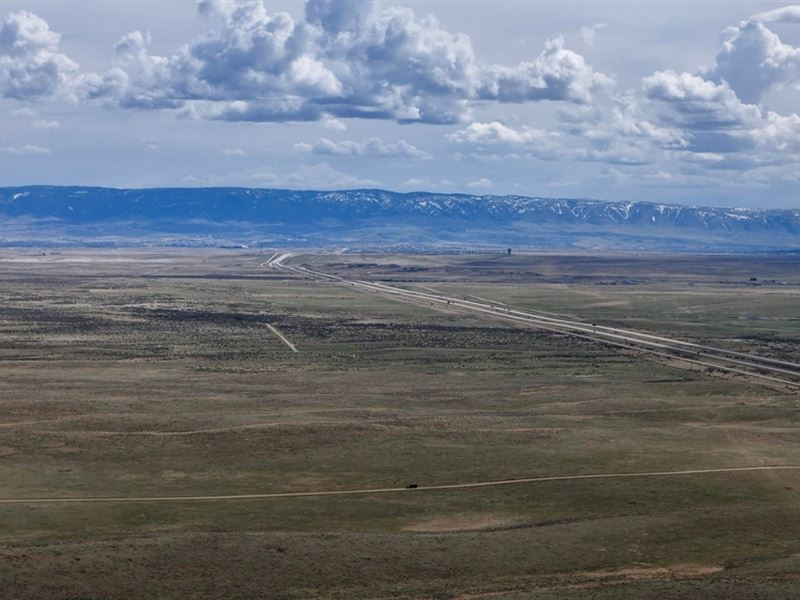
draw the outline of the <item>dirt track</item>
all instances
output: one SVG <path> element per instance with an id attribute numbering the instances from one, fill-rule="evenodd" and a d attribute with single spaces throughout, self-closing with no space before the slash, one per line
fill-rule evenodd
<path id="1" fill-rule="evenodd" d="M 428 491 L 466 489 L 561 481 L 675 476 L 762 471 L 800 470 L 800 465 L 767 465 L 763 466 L 753 466 L 667 471 L 592 474 L 560 475 L 477 482 L 421 486 L 412 489 L 403 487 L 381 488 L 368 488 L 344 490 L 334 490 L 227 495 L 171 496 L 113 497 L 72 497 L 50 498 L 10 498 L 0 499 L 0 504 L 86 503 L 168 502 L 235 500 L 361 495 L 397 493 L 416 493 Z"/>
<path id="2" fill-rule="evenodd" d="M 277 328 L 270 324 L 266 324 L 266 327 L 294 353 L 298 353 L 299 351 L 296 346 L 277 329 Z"/>

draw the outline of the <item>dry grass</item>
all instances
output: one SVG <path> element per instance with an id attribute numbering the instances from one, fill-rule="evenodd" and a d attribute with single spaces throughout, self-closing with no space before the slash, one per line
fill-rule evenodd
<path id="1" fill-rule="evenodd" d="M 0 496 L 204 495 L 419 485 L 576 473 L 648 471 L 800 462 L 797 396 L 742 382 L 711 377 L 572 339 L 390 301 L 332 285 L 300 281 L 258 268 L 259 256 L 225 252 L 72 252 L 46 256 L 5 251 L 0 256 Z M 800 474 L 754 472 L 662 479 L 551 482 L 528 486 L 387 495 L 200 503 L 0 506 L 0 588 L 10 598 L 467 598 L 687 598 L 786 598 L 796 587 Z M 796 356 L 796 286 L 753 287 L 737 281 L 757 267 L 791 281 L 798 280 L 793 261 L 743 257 L 681 261 L 651 258 L 650 279 L 633 285 L 606 285 L 609 277 L 638 276 L 645 266 L 639 258 L 519 257 L 504 263 L 491 257 L 335 257 L 299 258 L 365 278 L 405 279 L 407 285 L 423 285 L 631 326 L 644 323 L 692 338 L 694 331 L 731 345 Z M 265 325 L 272 324 L 302 351 L 294 354 Z"/>

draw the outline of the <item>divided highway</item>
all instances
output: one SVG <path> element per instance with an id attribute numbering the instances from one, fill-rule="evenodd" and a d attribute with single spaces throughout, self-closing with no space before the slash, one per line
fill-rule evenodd
<path id="1" fill-rule="evenodd" d="M 497 303 L 473 301 L 440 294 L 408 289 L 381 283 L 347 279 L 305 267 L 284 264 L 292 253 L 276 253 L 259 266 L 277 268 L 306 278 L 350 286 L 365 292 L 374 293 L 404 301 L 479 314 L 532 326 L 536 328 L 599 342 L 616 347 L 634 350 L 663 358 L 678 359 L 682 362 L 779 384 L 800 390 L 800 364 L 788 361 L 715 347 L 628 329 L 597 325 L 577 320 L 551 316 L 520 310 Z"/>

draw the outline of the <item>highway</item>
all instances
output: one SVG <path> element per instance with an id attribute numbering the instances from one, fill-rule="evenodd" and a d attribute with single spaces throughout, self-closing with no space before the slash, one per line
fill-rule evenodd
<path id="1" fill-rule="evenodd" d="M 306 267 L 284 264 L 292 253 L 276 253 L 259 266 L 279 269 L 310 279 L 349 286 L 362 291 L 409 302 L 451 310 L 457 310 L 523 324 L 544 330 L 602 343 L 616 347 L 645 353 L 650 355 L 743 376 L 800 390 L 800 364 L 784 360 L 731 350 L 634 330 L 598 325 L 578 320 L 521 310 L 496 303 L 463 299 L 434 292 L 427 292 L 361 280 L 350 280 Z"/>
<path id="2" fill-rule="evenodd" d="M 708 367 L 793 388 L 800 388 L 800 381 L 784 378 L 788 376 L 800 378 L 800 364 L 695 343 L 628 329 L 600 326 L 551 314 L 544 315 L 486 301 L 472 301 L 445 295 L 435 291 L 425 292 L 360 280 L 350 280 L 305 267 L 285 264 L 291 253 L 275 253 L 259 266 L 282 270 L 304 278 L 345 286 L 385 297 L 444 310 L 455 310 L 503 320 L 664 358 Z M 588 480 L 704 476 L 753 472 L 798 471 L 800 464 L 761 464 L 756 465 L 674 470 L 547 475 L 467 482 L 419 484 L 407 487 L 384 487 L 230 494 L 141 496 L 30 497 L 0 498 L 0 505 L 99 503 L 115 503 L 223 501 L 336 496 L 356 496 L 474 489 L 500 486 Z M 150 435 L 188 435 L 229 430 L 218 429 L 178 432 L 135 432 Z M 292 350 L 297 349 L 275 329 L 270 327 Z M 242 425 L 241 429 L 270 426 L 270 424 Z"/>

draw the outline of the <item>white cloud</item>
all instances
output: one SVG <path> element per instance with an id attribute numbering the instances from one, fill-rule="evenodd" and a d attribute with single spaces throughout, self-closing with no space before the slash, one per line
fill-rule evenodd
<path id="1" fill-rule="evenodd" d="M 800 6 L 795 5 L 793 6 L 788 6 L 760 13 L 751 17 L 751 20 L 766 23 L 776 22 L 781 23 L 800 23 Z"/>
<path id="2" fill-rule="evenodd" d="M 411 177 L 402 182 L 400 186 L 415 191 L 419 191 L 423 190 L 428 191 L 447 189 L 455 187 L 456 185 L 454 181 L 446 179 L 442 179 L 438 181 L 422 177 Z"/>
<path id="3" fill-rule="evenodd" d="M 401 184 L 403 187 L 420 188 L 426 188 L 430 187 L 430 182 L 423 178 L 419 178 L 413 177 L 406 180 Z"/>
<path id="4" fill-rule="evenodd" d="M 467 128 L 456 131 L 447 135 L 447 139 L 454 142 L 462 143 L 466 142 L 474 144 L 533 144 L 543 142 L 548 134 L 543 130 L 526 127 L 518 130 L 497 121 L 491 122 L 473 122 Z"/>
<path id="5" fill-rule="evenodd" d="M 295 152 L 314 154 L 348 156 L 395 157 L 402 157 L 418 159 L 427 159 L 431 158 L 430 154 L 403 140 L 395 142 L 385 142 L 378 138 L 372 138 L 363 142 L 353 141 L 344 141 L 336 142 L 324 137 L 312 144 L 306 143 L 295 144 L 294 148 Z"/>
<path id="6" fill-rule="evenodd" d="M 700 131 L 726 130 L 737 131 L 754 126 L 762 119 L 763 111 L 758 105 L 743 103 L 725 82 L 718 84 L 706 79 L 699 75 L 669 71 L 660 71 L 643 79 L 643 89 L 647 98 L 660 102 L 659 108 L 666 109 L 668 113 L 662 112 L 660 117 L 685 130 Z"/>
<path id="7" fill-rule="evenodd" d="M 10 146 L 0 147 L 0 152 L 13 155 L 33 155 L 50 154 L 50 150 L 46 148 L 31 144 L 25 144 L 25 145 L 16 147 Z"/>
<path id="8" fill-rule="evenodd" d="M 581 37 L 584 43 L 587 47 L 592 48 L 594 45 L 597 32 L 601 30 L 606 28 L 607 25 L 604 23 L 595 23 L 597 24 L 582 26 L 580 30 Z"/>
<path id="9" fill-rule="evenodd" d="M 664 180 L 663 173 L 673 173 L 673 181 L 681 180 L 680 170 L 694 171 L 686 177 L 696 181 L 697 173 L 727 170 L 746 172 L 768 169 L 793 169 L 800 161 L 800 117 L 795 114 L 783 115 L 766 109 L 756 102 L 764 92 L 775 87 L 797 82 L 798 50 L 781 42 L 762 22 L 794 22 L 800 14 L 799 6 L 763 14 L 726 30 L 714 67 L 693 73 L 681 73 L 667 69 L 643 78 L 641 91 L 592 96 L 592 102 L 560 107 L 556 124 L 550 127 L 512 126 L 498 121 L 476 122 L 446 135 L 447 140 L 468 148 L 463 156 L 484 161 L 533 158 L 547 160 L 596 161 L 651 174 L 650 181 Z"/>
<path id="10" fill-rule="evenodd" d="M 499 122 L 476 123 L 446 136 L 449 141 L 473 148 L 468 156 L 481 161 L 499 161 L 532 158 L 555 161 L 590 161 L 629 165 L 647 164 L 661 148 L 684 146 L 680 133 L 653 124 L 638 116 L 635 100 L 626 97 L 618 100 L 615 104 L 602 107 L 582 107 L 560 113 L 560 124 L 548 130 L 526 127 L 514 128 Z"/>
<path id="11" fill-rule="evenodd" d="M 143 136 L 138 139 L 145 145 L 145 147 L 149 150 L 154 152 L 159 150 L 160 146 L 159 145 L 159 141 L 157 137 Z"/>
<path id="12" fill-rule="evenodd" d="M 287 173 L 275 173 L 271 171 L 255 171 L 248 174 L 250 180 L 260 185 L 280 186 L 284 187 L 306 189 L 337 189 L 373 187 L 380 187 L 379 182 L 371 179 L 354 176 L 337 170 L 326 162 L 309 165 L 304 165 Z"/>
<path id="13" fill-rule="evenodd" d="M 556 36 L 518 63 L 492 64 L 481 59 L 468 36 L 449 31 L 434 19 L 386 3 L 309 0 L 304 18 L 267 10 L 262 1 L 202 0 L 198 6 L 206 27 L 198 39 L 175 44 L 175 51 L 155 53 L 150 35 L 136 30 L 118 40 L 108 69 L 97 73 L 80 73 L 77 64 L 60 51 L 60 37 L 42 19 L 26 11 L 15 12 L 0 23 L 0 97 L 28 101 L 76 99 L 97 107 L 172 111 L 178 117 L 223 121 L 274 122 L 314 121 L 333 131 L 343 131 L 354 117 L 401 122 L 459 124 L 445 133 L 457 160 L 499 163 L 507 160 L 594 161 L 622 173 L 640 173 L 643 181 L 690 182 L 717 177 L 729 183 L 737 175 L 795 181 L 800 161 L 800 116 L 774 106 L 791 106 L 792 86 L 800 88 L 800 49 L 782 32 L 800 21 L 800 5 L 765 11 L 725 30 L 716 55 L 708 58 L 707 67 L 688 73 L 664 68 L 643 78 L 639 88 L 625 93 L 614 89 L 614 82 Z M 310 143 L 294 144 L 295 152 L 324 156 L 429 158 L 429 153 L 408 142 L 370 139 L 335 141 L 314 134 Z M 307 185 L 342 187 L 376 184 L 320 163 L 301 170 L 240 171 L 239 178 L 303 188 L 302 177 L 308 177 Z M 31 126 L 44 130 L 59 128 L 46 109 L 19 108 L 10 115 L 30 120 Z M 497 103 L 527 103 L 554 100 L 554 109 L 540 110 L 527 123 L 508 106 L 500 112 Z M 42 154 L 48 149 L 9 141 L 2 154 Z M 593 46 L 604 23 L 587 24 L 579 30 L 586 49 Z M 412 186 L 415 179 L 435 187 L 440 178 L 421 171 L 403 185 Z M 241 148 L 219 148 L 223 156 L 244 156 Z M 779 37 L 771 28 L 773 23 L 786 24 Z M 156 141 L 141 140 L 149 148 L 158 149 Z"/>
<path id="14" fill-rule="evenodd" d="M 476 180 L 471 181 L 466 184 L 470 188 L 490 188 L 493 184 L 492 180 L 485 177 L 483 177 Z"/>
<path id="15" fill-rule="evenodd" d="M 707 78 L 716 82 L 726 82 L 741 100 L 746 103 L 757 103 L 764 93 L 776 86 L 794 83 L 800 79 L 800 49 L 784 43 L 759 20 L 750 20 L 724 30 L 722 47 L 716 58 L 714 67 L 702 74 Z M 774 19 L 786 20 L 786 16 L 795 13 L 781 12 Z"/>
<path id="16" fill-rule="evenodd" d="M 58 52 L 60 35 L 52 31 L 43 19 L 27 11 L 18 11 L 7 16 L 0 24 L 0 97 L 30 100 L 59 94 L 68 93 L 78 69 L 78 65 L 63 54 Z"/>
<path id="17" fill-rule="evenodd" d="M 54 120 L 50 121 L 43 119 L 36 119 L 31 122 L 31 126 L 36 129 L 45 130 L 53 130 L 60 129 L 61 126 L 59 122 Z"/>
<path id="18" fill-rule="evenodd" d="M 17 118 L 33 118 L 38 116 L 37 112 L 31 108 L 27 107 L 24 107 L 11 111 L 10 116 Z"/>
<path id="19" fill-rule="evenodd" d="M 190 174 L 183 177 L 182 181 L 187 184 L 202 186 L 238 186 L 247 185 L 304 190 L 313 189 L 323 190 L 336 189 L 371 188 L 380 187 L 380 183 L 375 180 L 361 177 L 337 170 L 326 162 L 323 162 L 280 170 L 265 168 L 243 169 L 222 173 L 205 173 L 201 175 Z"/>
<path id="20" fill-rule="evenodd" d="M 666 71 L 657 73 L 643 80 L 645 93 L 652 99 L 660 102 L 662 110 L 660 118 L 680 127 L 685 133 L 689 149 L 695 152 L 721 154 L 758 152 L 747 163 L 753 165 L 785 160 L 800 151 L 800 118 L 797 114 L 783 115 L 767 110 L 760 106 L 743 102 L 725 82 L 718 84 L 696 75 Z M 744 168 L 747 164 L 740 162 L 739 166 Z"/>
<path id="21" fill-rule="evenodd" d="M 119 39 L 111 67 L 103 73 L 76 74 L 77 65 L 56 51 L 59 38 L 40 18 L 27 12 L 14 13 L 7 37 L 31 40 L 31 50 L 4 70 L 0 65 L 0 81 L 5 95 L 17 97 L 51 94 L 68 79 L 72 93 L 81 98 L 129 109 L 179 109 L 182 116 L 225 121 L 320 121 L 330 127 L 341 128 L 341 118 L 373 118 L 402 122 L 455 123 L 469 119 L 474 101 L 523 102 L 550 100 L 588 103 L 596 92 L 611 86 L 611 78 L 593 71 L 582 56 L 566 48 L 562 37 L 546 42 L 544 51 L 532 61 L 507 66 L 482 63 L 475 55 L 471 40 L 465 34 L 448 32 L 432 17 L 418 18 L 409 8 L 381 8 L 374 2 L 343 2 L 331 0 L 308 0 L 304 20 L 296 20 L 286 12 L 268 13 L 263 0 L 244 1 L 204 0 L 197 5 L 210 26 L 207 35 L 167 56 L 152 55 L 150 35 L 136 30 Z M 18 63 L 26 64 L 21 76 Z M 17 21 L 27 26 L 12 27 Z"/>
<path id="22" fill-rule="evenodd" d="M 339 131 L 343 131 L 347 129 L 346 124 L 342 121 L 338 119 L 334 118 L 326 118 L 321 121 L 322 126 L 328 129 Z"/>
<path id="23" fill-rule="evenodd" d="M 534 62 L 522 63 L 512 67 L 495 66 L 485 69 L 478 96 L 483 99 L 491 99 L 503 102 L 520 102 L 538 100 L 564 100 L 581 103 L 589 103 L 597 90 L 610 88 L 614 81 L 602 74 L 594 72 L 581 55 L 566 49 L 563 36 L 547 42 L 544 50 Z"/>
<path id="24" fill-rule="evenodd" d="M 730 173 L 775 172 L 790 173 L 800 161 L 800 116 L 767 110 L 756 101 L 768 89 L 796 81 L 796 58 L 800 51 L 784 44 L 758 20 L 750 20 L 727 30 L 714 67 L 693 73 L 664 70 L 643 78 L 641 90 L 593 97 L 592 103 L 560 107 L 556 125 L 549 127 L 513 126 L 497 121 L 475 122 L 446 136 L 449 141 L 468 147 L 465 157 L 481 160 L 537 159 L 567 161 L 596 161 L 626 169 L 638 168 L 641 176 L 651 182 L 668 180 L 662 174 L 671 174 L 670 182 L 697 182 L 701 179 L 731 178 Z M 796 10 L 767 13 L 765 21 L 793 21 Z"/>
<path id="25" fill-rule="evenodd" d="M 32 119 L 30 125 L 35 129 L 60 129 L 61 126 L 59 122 L 55 120 L 49 120 L 41 118 L 38 118 L 38 112 L 30 107 L 25 107 L 16 109 L 10 112 L 10 115 L 15 118 L 27 118 Z"/>

